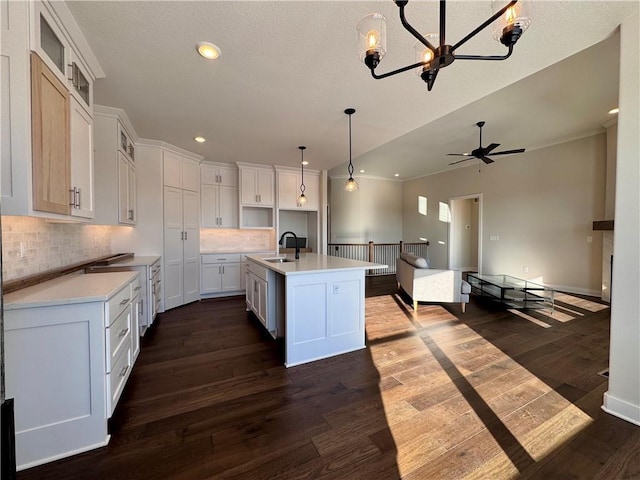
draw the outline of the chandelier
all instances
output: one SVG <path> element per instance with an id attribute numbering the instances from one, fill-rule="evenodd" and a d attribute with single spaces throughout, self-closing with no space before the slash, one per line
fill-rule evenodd
<path id="1" fill-rule="evenodd" d="M 400 20 L 405 29 L 419 41 L 415 47 L 416 63 L 382 74 L 376 74 L 375 70 L 386 53 L 386 19 L 383 14 L 373 13 L 363 18 L 357 25 L 358 35 L 358 47 L 360 58 L 370 70 L 373 78 L 380 79 L 413 69 L 418 67 L 421 78 L 426 82 L 428 90 L 431 91 L 439 70 L 453 63 L 455 59 L 466 60 L 505 60 L 512 54 L 514 46 L 531 22 L 529 0 L 514 0 L 504 5 L 504 0 L 496 0 L 492 1 L 493 15 L 453 45 L 446 43 L 446 0 L 439 0 L 439 34 L 422 35 L 406 20 L 404 10 L 409 0 L 394 0 L 399 9 Z M 507 47 L 507 53 L 501 56 L 491 55 L 456 55 L 457 49 L 494 22 L 498 25 L 494 31 L 494 38 Z M 435 45 L 428 40 L 434 40 L 439 38 L 439 42 Z"/>

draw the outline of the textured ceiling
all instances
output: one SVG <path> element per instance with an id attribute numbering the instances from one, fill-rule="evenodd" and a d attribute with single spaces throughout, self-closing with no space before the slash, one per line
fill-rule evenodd
<path id="1" fill-rule="evenodd" d="M 399 24 L 396 5 L 390 0 L 382 2 L 206 1 L 189 2 L 73 1 L 68 5 L 107 76 L 95 83 L 95 103 L 126 109 L 139 137 L 162 140 L 204 156 L 208 161 L 298 165 L 298 145 L 307 145 L 305 157 L 314 169 L 332 169 L 348 160 L 348 118 L 343 112 L 346 107 L 357 108 L 353 121 L 353 155 L 357 169 L 366 168 L 367 174 L 388 177 L 397 172 L 403 179 L 447 168 L 446 151 L 465 152 L 477 146 L 477 120 L 487 120 L 484 138 L 505 148 L 534 147 L 595 129 L 608 119 L 602 113 L 617 97 L 617 44 L 615 38 L 551 68 L 545 68 L 613 36 L 620 21 L 638 10 L 638 2 L 590 1 L 537 2 L 534 22 L 519 42 L 512 57 L 504 62 L 457 62 L 441 71 L 431 93 L 415 73 L 408 72 L 383 80 L 374 80 L 357 56 L 355 26 L 362 16 L 377 10 L 388 18 L 388 53 L 378 69 L 383 72 L 413 62 L 413 39 Z M 491 14 L 491 1 L 447 2 L 447 36 L 452 44 Z M 437 31 L 438 1 L 411 1 L 406 10 L 408 19 L 422 32 Z M 490 28 L 458 51 L 467 54 L 502 54 L 504 48 L 491 38 Z M 195 53 L 195 44 L 204 40 L 218 44 L 223 54 L 214 62 L 206 61 Z M 209 139 L 202 146 L 192 140 L 198 134 Z"/>

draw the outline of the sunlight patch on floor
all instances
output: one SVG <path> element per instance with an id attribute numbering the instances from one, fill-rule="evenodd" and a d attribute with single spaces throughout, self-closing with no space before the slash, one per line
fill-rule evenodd
<path id="1" fill-rule="evenodd" d="M 508 311 L 535 324 L 544 328 L 549 328 L 553 325 L 551 325 L 527 314 L 524 311 L 515 309 L 508 309 Z"/>
<path id="2" fill-rule="evenodd" d="M 578 297 L 573 296 L 568 294 L 556 292 L 554 296 L 555 301 L 566 303 L 592 312 L 596 312 L 604 310 L 610 307 L 608 305 L 602 304 Z"/>
<path id="3" fill-rule="evenodd" d="M 476 479 L 495 478 L 516 478 L 518 473 L 518 459 L 524 454 L 531 466 L 569 440 L 594 420 L 525 368 L 469 327 L 459 324 L 447 329 L 422 330 L 419 335 L 397 338 L 371 346 L 372 359 L 382 378 L 391 377 L 400 384 L 380 393 L 390 433 L 397 449 L 397 466 L 402 477 L 407 479 L 434 478 Z M 514 309 L 514 314 L 546 328 L 552 326 Z M 486 437 L 480 449 L 474 447 L 479 441 L 473 435 Z M 419 320 L 421 325 L 429 320 L 426 315 Z M 466 462 L 459 462 L 463 455 Z"/>

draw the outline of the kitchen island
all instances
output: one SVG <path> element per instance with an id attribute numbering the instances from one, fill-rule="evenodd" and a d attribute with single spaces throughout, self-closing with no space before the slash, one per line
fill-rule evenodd
<path id="1" fill-rule="evenodd" d="M 273 337 L 283 337 L 285 346 L 284 365 L 289 367 L 365 348 L 365 270 L 385 267 L 385 265 L 311 253 L 302 253 L 297 261 L 294 256 L 252 255 L 247 257 L 249 264 L 246 293 L 247 311 L 252 311 Z"/>

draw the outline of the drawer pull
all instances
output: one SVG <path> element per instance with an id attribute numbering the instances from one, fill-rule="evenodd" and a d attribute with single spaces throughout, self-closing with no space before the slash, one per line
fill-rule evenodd
<path id="1" fill-rule="evenodd" d="M 129 331 L 129 328 L 127 328 L 122 330 L 121 330 L 118 335 L 119 338 L 126 336 Z"/>
<path id="2" fill-rule="evenodd" d="M 134 291 L 139 291 L 141 288 L 141 286 L 136 286 L 138 287 L 134 288 Z"/>
<path id="3" fill-rule="evenodd" d="M 129 301 L 131 299 L 127 298 L 125 299 L 124 299 L 120 302 L 120 306 L 122 306 L 126 305 Z"/>
<path id="4" fill-rule="evenodd" d="M 119 374 L 120 377 L 124 377 L 129 368 L 129 365 L 125 365 L 121 370 Z"/>

